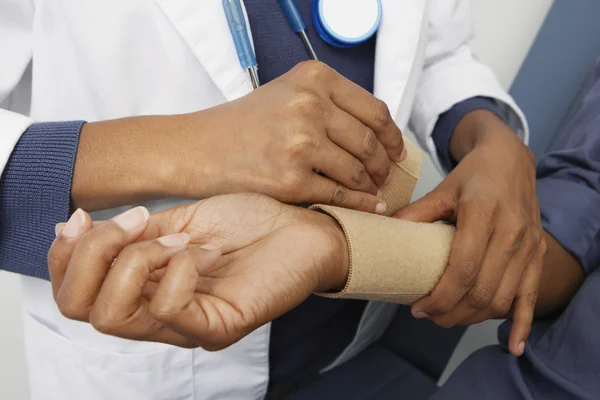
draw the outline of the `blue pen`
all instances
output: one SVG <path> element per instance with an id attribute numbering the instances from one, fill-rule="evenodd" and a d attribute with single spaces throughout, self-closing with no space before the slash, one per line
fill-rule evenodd
<path id="1" fill-rule="evenodd" d="M 223 6 L 230 31 L 237 53 L 241 66 L 248 71 L 254 90 L 260 85 L 258 75 L 256 58 L 250 40 L 247 27 L 246 22 L 240 0 L 222 0 Z"/>
<path id="2" fill-rule="evenodd" d="M 310 41 L 306 33 L 307 25 L 306 21 L 298 9 L 295 0 L 279 0 L 280 4 L 286 16 L 293 31 L 300 35 L 311 58 L 315 60 L 319 60 Z"/>

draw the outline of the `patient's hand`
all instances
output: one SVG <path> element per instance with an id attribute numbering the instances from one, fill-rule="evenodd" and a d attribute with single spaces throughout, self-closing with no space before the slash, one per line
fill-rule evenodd
<path id="1" fill-rule="evenodd" d="M 149 216 L 145 209 L 140 207 L 102 223 L 93 223 L 88 214 L 78 209 L 68 224 L 57 227 L 58 235 L 49 252 L 49 267 L 55 299 L 61 312 L 68 318 L 89 322 L 98 330 L 104 333 L 129 339 L 155 341 L 186 347 L 202 347 L 209 350 L 217 350 L 229 346 L 257 328 L 298 305 L 314 291 L 339 290 L 344 286 L 348 271 L 348 251 L 344 235 L 337 223 L 327 215 L 286 205 L 261 195 L 227 195 L 175 208 Z"/>

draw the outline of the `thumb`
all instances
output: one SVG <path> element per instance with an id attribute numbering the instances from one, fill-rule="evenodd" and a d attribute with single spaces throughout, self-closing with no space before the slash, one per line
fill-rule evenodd
<path id="1" fill-rule="evenodd" d="M 420 199 L 398 210 L 392 217 L 396 218 L 416 222 L 432 223 L 437 221 L 446 220 L 452 216 L 455 202 L 449 193 L 436 189 Z"/>

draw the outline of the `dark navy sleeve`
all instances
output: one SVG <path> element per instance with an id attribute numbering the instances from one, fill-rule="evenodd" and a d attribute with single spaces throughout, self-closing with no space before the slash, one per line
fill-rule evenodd
<path id="1" fill-rule="evenodd" d="M 561 150 L 551 152 L 540 159 L 538 166 L 538 175 L 537 190 L 544 228 L 557 239 L 566 250 L 578 260 L 584 271 L 588 275 L 600 265 L 600 73 L 598 81 L 586 98 L 580 110 L 572 122 L 561 136 Z"/>
<path id="2" fill-rule="evenodd" d="M 0 180 L 0 269 L 25 275 L 49 279 L 46 259 L 49 248 L 55 237 L 54 229 L 56 223 L 66 221 L 70 214 L 70 199 L 73 171 L 80 132 L 84 121 L 41 123 L 32 125 L 23 134 L 13 150 Z"/>
<path id="3" fill-rule="evenodd" d="M 456 369 L 448 380 L 431 399 L 436 400 L 474 399 L 489 400 L 521 399 L 526 400 L 562 400 L 566 399 L 581 400 L 598 400 L 600 391 L 600 341 L 597 336 L 600 329 L 600 270 L 597 270 L 585 280 L 583 285 L 562 314 L 554 321 L 534 321 L 531 334 L 522 357 L 515 357 L 508 352 L 507 346 L 511 325 L 509 320 L 501 325 L 498 334 L 501 345 L 486 347 L 475 352 Z"/>
<path id="4" fill-rule="evenodd" d="M 480 109 L 485 109 L 493 112 L 504 121 L 501 110 L 493 99 L 485 97 L 474 97 L 463 101 L 455 105 L 449 110 L 441 115 L 438 119 L 432 133 L 432 138 L 436 146 L 438 158 L 442 166 L 446 172 L 450 172 L 456 165 L 456 161 L 452 157 L 450 153 L 450 141 L 456 127 L 461 119 L 469 112 Z"/>

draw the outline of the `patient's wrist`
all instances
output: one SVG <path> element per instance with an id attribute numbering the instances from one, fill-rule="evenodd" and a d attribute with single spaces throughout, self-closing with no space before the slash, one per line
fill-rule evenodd
<path id="1" fill-rule="evenodd" d="M 347 239 L 342 227 L 335 218 L 319 210 L 311 211 L 314 216 L 316 224 L 325 231 L 326 235 L 330 238 L 330 254 L 329 258 L 324 260 L 323 265 L 320 266 L 318 292 L 339 292 L 344 288 L 348 280 L 349 268 L 349 251 Z"/>

